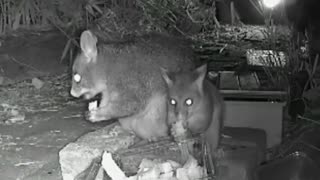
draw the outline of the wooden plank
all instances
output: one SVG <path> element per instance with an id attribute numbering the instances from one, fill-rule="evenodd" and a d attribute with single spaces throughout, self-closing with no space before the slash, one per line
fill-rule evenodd
<path id="1" fill-rule="evenodd" d="M 220 90 L 220 92 L 225 98 L 230 99 L 228 98 L 243 99 L 266 99 L 281 100 L 281 101 L 285 100 L 286 96 L 287 96 L 287 92 L 283 91 L 264 91 L 238 90 Z"/>

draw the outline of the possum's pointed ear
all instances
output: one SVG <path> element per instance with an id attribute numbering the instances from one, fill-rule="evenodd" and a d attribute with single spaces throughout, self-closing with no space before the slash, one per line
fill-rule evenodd
<path id="1" fill-rule="evenodd" d="M 207 72 L 207 64 L 205 64 L 197 68 L 194 72 L 197 77 L 195 82 L 200 89 L 202 89 L 204 80 L 206 76 Z"/>
<path id="2" fill-rule="evenodd" d="M 82 52 L 85 56 L 87 58 L 88 62 L 95 62 L 97 57 L 97 37 L 94 35 L 93 35 L 91 31 L 87 30 L 83 32 L 82 33 L 80 39 L 80 45 Z"/>
<path id="3" fill-rule="evenodd" d="M 166 69 L 162 67 L 160 67 L 161 74 L 166 83 L 169 87 L 173 85 L 173 81 L 170 77 L 170 72 Z"/>

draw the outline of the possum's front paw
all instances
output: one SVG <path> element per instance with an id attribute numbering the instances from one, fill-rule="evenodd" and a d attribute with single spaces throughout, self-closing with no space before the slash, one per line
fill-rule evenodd
<path id="1" fill-rule="evenodd" d="M 174 123 L 173 123 L 171 127 L 171 134 L 174 138 L 176 141 L 180 139 L 184 139 L 187 138 L 188 134 L 188 131 L 184 122 L 182 121 L 178 121 Z"/>
<path id="2" fill-rule="evenodd" d="M 86 120 L 90 121 L 91 122 L 97 122 L 105 120 L 109 120 L 109 119 L 106 114 L 106 112 L 103 108 L 97 107 L 97 102 L 95 101 L 90 103 L 89 102 L 88 110 L 85 115 Z"/>
<path id="3" fill-rule="evenodd" d="M 90 111 L 87 111 L 85 115 L 86 120 L 90 121 L 91 122 L 97 122 L 105 120 L 107 120 L 103 114 L 102 114 L 100 110 L 94 110 Z"/>

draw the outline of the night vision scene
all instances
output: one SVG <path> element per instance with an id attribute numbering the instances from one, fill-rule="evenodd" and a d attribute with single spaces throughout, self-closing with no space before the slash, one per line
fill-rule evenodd
<path id="1" fill-rule="evenodd" d="M 320 180 L 320 65 L 318 61 L 320 50 L 320 0 L 50 0 L 0 0 L 0 180 Z"/>

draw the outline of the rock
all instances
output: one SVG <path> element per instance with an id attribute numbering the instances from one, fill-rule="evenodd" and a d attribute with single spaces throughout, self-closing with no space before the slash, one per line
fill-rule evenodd
<path id="1" fill-rule="evenodd" d="M 95 158 L 98 158 L 102 155 L 103 151 L 107 151 L 113 153 L 120 149 L 124 149 L 130 147 L 134 142 L 135 136 L 123 130 L 119 125 L 114 123 L 114 124 L 105 127 L 93 132 L 88 133 L 84 135 L 74 142 L 70 143 L 63 148 L 59 153 L 59 159 L 63 180 L 74 180 L 78 175 L 89 167 L 91 163 Z"/>
<path id="2" fill-rule="evenodd" d="M 32 81 L 32 85 L 37 89 L 39 89 L 43 87 L 44 83 L 44 82 L 37 78 L 33 78 Z"/>

